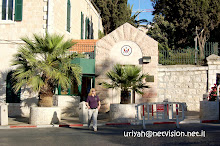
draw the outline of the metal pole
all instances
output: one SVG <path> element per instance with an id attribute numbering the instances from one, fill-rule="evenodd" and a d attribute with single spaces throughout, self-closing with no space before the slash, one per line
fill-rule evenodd
<path id="1" fill-rule="evenodd" d="M 143 107 L 143 129 L 146 129 L 145 123 L 145 119 L 144 108 L 144 104 Z"/>
<path id="2" fill-rule="evenodd" d="M 194 38 L 195 44 L 195 64 L 197 64 L 197 25 L 196 28 L 196 37 Z"/>
<path id="3" fill-rule="evenodd" d="M 139 13 L 140 11 L 140 0 L 139 1 Z M 139 20 L 139 14 L 138 16 L 138 22 Z"/>
<path id="4" fill-rule="evenodd" d="M 176 104 L 176 127 L 179 128 L 180 128 L 179 123 L 178 110 L 178 104 Z"/>
<path id="5" fill-rule="evenodd" d="M 219 89 L 220 85 L 218 85 L 217 88 L 217 106 L 218 104 L 217 108 L 219 114 Z M 218 119 L 219 121 L 219 116 Z"/>
<path id="6" fill-rule="evenodd" d="M 217 88 L 217 102 L 219 102 L 219 89 L 220 85 L 218 85 Z"/>
<path id="7" fill-rule="evenodd" d="M 92 87 L 93 83 L 93 78 L 91 78 L 91 88 L 93 88 L 93 85 Z"/>

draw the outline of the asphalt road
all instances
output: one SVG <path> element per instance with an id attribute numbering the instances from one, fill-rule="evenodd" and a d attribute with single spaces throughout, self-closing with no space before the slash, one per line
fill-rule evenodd
<path id="1" fill-rule="evenodd" d="M 89 130 L 85 127 L 59 128 L 39 128 L 17 129 L 0 129 L 0 146 L 62 146 L 85 145 L 93 145 L 98 146 L 102 145 L 106 146 L 111 145 L 220 145 L 220 124 L 181 124 L 180 130 L 176 128 L 174 124 L 169 124 L 165 125 L 147 125 L 147 129 L 145 130 L 140 126 L 106 126 L 98 127 L 98 131 L 96 132 Z M 144 136 L 143 132 L 148 131 L 148 137 L 150 131 L 157 133 L 153 135 L 158 136 L 158 131 L 165 131 L 170 133 L 174 131 L 187 132 L 198 131 L 201 135 L 201 130 L 205 131 L 205 137 L 196 137 L 198 136 L 190 137 L 172 137 L 151 137 L 153 138 L 142 137 L 140 136 Z M 143 130 L 142 135 L 139 134 Z M 133 130 L 133 136 L 131 135 Z M 136 131 L 136 135 L 134 134 Z"/>

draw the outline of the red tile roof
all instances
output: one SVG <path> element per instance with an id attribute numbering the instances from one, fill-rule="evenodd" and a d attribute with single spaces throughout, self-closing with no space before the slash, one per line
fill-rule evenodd
<path id="1" fill-rule="evenodd" d="M 99 40 L 72 40 L 72 41 L 77 43 L 68 51 L 74 51 L 79 53 L 86 52 L 94 52 L 94 49 L 96 45 L 96 42 Z"/>

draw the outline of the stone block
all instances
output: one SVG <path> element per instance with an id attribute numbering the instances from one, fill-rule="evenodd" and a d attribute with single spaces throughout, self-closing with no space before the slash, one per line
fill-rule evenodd
<path id="1" fill-rule="evenodd" d="M 164 78 L 164 82 L 166 82 L 167 83 L 173 81 L 169 79 L 172 77 L 170 76 L 165 76 Z"/>
<path id="2" fill-rule="evenodd" d="M 48 125 L 55 124 L 59 123 L 59 122 L 61 119 L 61 109 L 58 107 L 31 107 L 30 112 L 30 119 L 29 123 L 33 125 Z"/>
<path id="3" fill-rule="evenodd" d="M 131 122 L 129 121 L 135 119 L 135 117 L 136 113 L 137 113 L 135 108 L 136 104 L 110 104 L 110 119 L 115 121 L 118 122 Z"/>
<path id="4" fill-rule="evenodd" d="M 159 88 L 166 89 L 166 83 L 159 83 Z"/>
<path id="5" fill-rule="evenodd" d="M 159 94 L 158 98 L 160 99 L 164 99 L 165 95 L 163 95 Z"/>
<path id="6" fill-rule="evenodd" d="M 167 83 L 167 88 L 171 90 L 174 90 L 175 89 L 175 85 L 171 83 Z"/>
<path id="7" fill-rule="evenodd" d="M 159 83 L 163 83 L 164 82 L 164 78 L 162 77 L 158 77 L 158 81 Z"/>
<path id="8" fill-rule="evenodd" d="M 86 102 L 84 101 L 82 102 L 80 102 L 79 105 L 79 121 L 84 124 L 88 123 L 88 109 L 86 105 Z"/>
<path id="9" fill-rule="evenodd" d="M 202 73 L 199 71 L 195 71 L 194 74 L 197 75 Z"/>
<path id="10" fill-rule="evenodd" d="M 118 27 L 116 30 L 115 30 L 120 41 L 123 40 L 124 40 L 124 33 L 123 26 Z"/>
<path id="11" fill-rule="evenodd" d="M 171 76 L 170 81 L 171 82 L 178 82 L 178 76 Z"/>
<path id="12" fill-rule="evenodd" d="M 127 23 L 123 25 L 124 33 L 124 39 L 126 40 L 130 40 L 131 39 L 130 36 L 131 36 L 130 33 L 131 35 L 130 30 L 131 32 L 130 28 L 131 28 L 128 23 Z"/>
<path id="13" fill-rule="evenodd" d="M 4 103 L 1 103 L 0 106 L 0 125 L 8 125 L 8 104 Z"/>
<path id="14" fill-rule="evenodd" d="M 79 114 L 79 108 L 80 98 L 79 96 L 75 96 L 61 95 L 57 95 L 55 96 L 56 106 L 60 107 L 61 111 L 62 117 L 69 116 L 78 116 Z"/>
<path id="15" fill-rule="evenodd" d="M 210 65 L 208 66 L 209 70 L 213 70 L 217 69 L 217 65 Z"/>
<path id="16" fill-rule="evenodd" d="M 170 76 L 172 74 L 169 72 L 165 72 L 166 74 L 166 76 Z"/>
<path id="17" fill-rule="evenodd" d="M 158 77 L 164 76 L 165 74 L 165 72 L 158 72 Z"/>
<path id="18" fill-rule="evenodd" d="M 171 99 L 172 96 L 171 95 L 167 95 L 166 94 L 165 99 Z"/>
<path id="19" fill-rule="evenodd" d="M 196 94 L 196 92 L 197 94 L 196 89 L 189 89 L 189 94 Z"/>
<path id="20" fill-rule="evenodd" d="M 109 44 L 111 46 L 113 46 L 115 43 L 115 41 L 112 35 L 110 34 L 101 39 L 103 40 Z"/>
<path id="21" fill-rule="evenodd" d="M 200 101 L 200 120 L 219 120 L 219 102 L 213 101 Z"/>
<path id="22" fill-rule="evenodd" d="M 112 47 L 109 43 L 102 39 L 100 40 L 96 43 L 96 49 L 100 50 L 99 49 L 99 48 L 103 48 L 109 50 L 110 50 L 111 46 Z"/>
<path id="23" fill-rule="evenodd" d="M 136 28 L 132 27 L 130 29 L 130 35 L 131 33 L 130 38 L 131 41 L 135 41 L 135 39 L 137 36 L 138 30 L 137 32 Z"/>

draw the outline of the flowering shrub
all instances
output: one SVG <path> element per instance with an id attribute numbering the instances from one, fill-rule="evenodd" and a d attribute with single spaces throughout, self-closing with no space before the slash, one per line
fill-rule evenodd
<path id="1" fill-rule="evenodd" d="M 218 85 L 214 84 L 214 87 L 210 88 L 212 89 L 210 92 L 208 97 L 207 97 L 209 101 L 215 101 L 217 98 L 217 86 Z"/>

